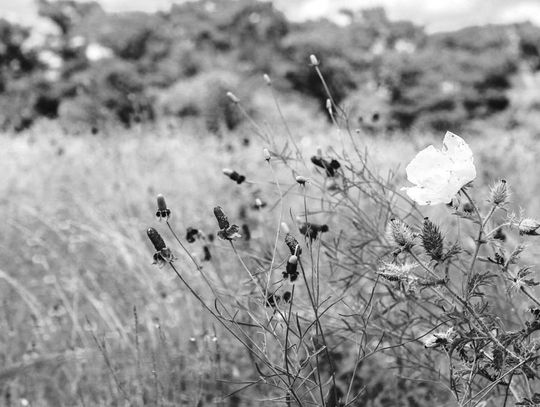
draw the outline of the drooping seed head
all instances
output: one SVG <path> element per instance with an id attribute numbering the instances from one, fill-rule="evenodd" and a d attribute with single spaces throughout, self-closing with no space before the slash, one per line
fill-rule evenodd
<path id="1" fill-rule="evenodd" d="M 510 194 L 510 190 L 505 179 L 499 181 L 494 185 L 490 188 L 490 202 L 497 206 L 502 206 L 509 202 Z"/>

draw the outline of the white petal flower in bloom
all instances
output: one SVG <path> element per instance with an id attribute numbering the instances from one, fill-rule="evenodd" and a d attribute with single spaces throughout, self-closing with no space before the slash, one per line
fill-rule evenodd
<path id="1" fill-rule="evenodd" d="M 475 179 L 476 171 L 473 160 L 473 154 L 470 148 L 462 138 L 448 131 L 444 138 L 442 150 L 438 150 L 432 145 L 419 152 L 406 168 L 408 180 L 416 186 L 403 188 L 411 199 L 421 205 L 431 205 L 451 202 L 453 198 L 463 186 Z"/>

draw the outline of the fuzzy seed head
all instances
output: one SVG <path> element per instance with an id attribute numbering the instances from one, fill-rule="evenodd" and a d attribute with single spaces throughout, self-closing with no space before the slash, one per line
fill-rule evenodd
<path id="1" fill-rule="evenodd" d="M 531 218 L 525 218 L 520 221 L 518 225 L 519 233 L 523 235 L 534 235 L 538 234 L 536 230 L 540 227 L 540 223 L 536 220 Z"/>
<path id="2" fill-rule="evenodd" d="M 437 261 L 441 261 L 443 257 L 443 237 L 439 229 L 439 227 L 432 222 L 427 218 L 425 217 L 423 225 L 421 238 L 424 249 L 431 259 Z"/>
<path id="3" fill-rule="evenodd" d="M 318 66 L 319 65 L 319 61 L 315 55 L 313 54 L 311 54 L 310 57 L 310 61 L 311 65 L 316 66 Z"/>
<path id="4" fill-rule="evenodd" d="M 410 227 L 402 221 L 398 219 L 392 219 L 389 224 L 387 232 L 390 241 L 396 246 L 403 249 L 408 249 L 414 246 L 414 234 Z"/>
<path id="5" fill-rule="evenodd" d="M 490 202 L 497 206 L 503 206 L 509 202 L 510 195 L 510 191 L 506 181 L 504 180 L 505 179 L 501 180 L 491 187 L 490 192 Z"/>
<path id="6" fill-rule="evenodd" d="M 240 99 L 233 93 L 229 91 L 226 95 L 232 102 L 237 104 L 238 103 L 240 102 Z"/>

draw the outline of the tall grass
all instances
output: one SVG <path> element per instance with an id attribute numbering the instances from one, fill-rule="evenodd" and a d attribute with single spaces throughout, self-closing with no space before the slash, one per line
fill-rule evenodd
<path id="1" fill-rule="evenodd" d="M 16 138 L 3 135 L 0 156 L 2 207 L 6 219 L 1 238 L 0 290 L 3 301 L 0 380 L 4 404 L 59 405 L 284 405 L 469 405 L 510 403 L 503 383 L 512 377 L 514 395 L 518 401 L 534 397 L 535 381 L 518 372 L 529 360 L 502 339 L 512 329 L 518 332 L 530 318 L 525 310 L 535 302 L 521 292 L 510 295 L 502 288 L 509 274 L 490 261 L 501 242 L 481 243 L 475 267 L 494 275 L 496 283 L 483 288 L 484 298 L 468 298 L 467 277 L 461 271 L 475 251 L 479 229 L 474 217 L 456 217 L 444 206 L 421 212 L 399 193 L 405 183 L 402 166 L 421 148 L 440 135 L 400 135 L 376 138 L 348 130 L 338 107 L 329 105 L 335 123 L 328 126 L 322 118 L 306 118 L 306 129 L 294 127 L 287 119 L 288 109 L 268 109 L 271 124 L 258 123 L 217 140 L 190 129 L 147 129 L 107 138 L 60 136 L 54 128 Z M 533 216 L 539 209 L 534 197 L 539 183 L 528 168 L 536 168 L 534 137 L 519 132 L 510 137 L 495 130 L 470 140 L 481 173 L 469 192 L 484 221 L 489 183 L 504 177 L 513 188 L 513 208 Z M 419 229 L 426 214 L 442 229 L 446 243 L 459 238 L 464 256 L 452 261 L 448 281 L 408 291 L 404 278 L 385 278 L 380 261 L 392 263 L 395 249 L 385 233 L 391 218 L 398 218 Z M 156 227 L 178 259 L 173 264 L 178 273 L 151 265 L 153 248 L 144 233 L 148 226 Z M 231 243 L 214 238 L 220 229 L 211 209 L 221 205 L 230 222 L 248 226 L 252 240 L 239 239 Z M 483 373 L 479 357 L 498 349 L 506 356 L 526 360 L 499 370 L 495 379 Z M 433 333 L 445 333 L 453 325 L 460 336 L 462 349 L 425 349 L 425 343 Z M 294 283 L 282 276 L 293 253 L 285 243 L 284 222 L 303 250 L 297 257 L 298 278 Z M 399 255 L 395 264 L 418 259 L 425 267 L 425 283 L 433 270 L 442 281 L 445 273 L 432 268 L 420 246 Z M 341 166 L 333 178 L 310 162 L 320 144 L 323 158 L 339 160 Z M 154 218 L 156 194 L 163 193 L 173 214 L 167 223 Z M 506 229 L 505 257 L 525 238 Z M 247 176 L 240 186 L 220 173 L 227 166 Z M 198 228 L 204 238 L 188 244 L 184 233 L 188 227 Z M 522 255 L 524 265 L 536 265 L 535 247 Z M 310 240 L 314 224 L 327 224 L 329 230 Z M 267 203 L 264 208 L 254 209 L 256 197 Z M 242 146 L 243 136 L 251 137 L 251 146 Z M 297 175 L 307 178 L 305 186 L 296 182 Z M 271 159 L 266 161 L 262 148 L 270 149 Z M 213 258 L 204 262 L 205 245 Z M 501 211 L 495 222 L 503 222 L 506 215 Z M 490 309 L 474 308 L 489 301 Z M 526 291 L 535 299 L 534 287 Z"/>

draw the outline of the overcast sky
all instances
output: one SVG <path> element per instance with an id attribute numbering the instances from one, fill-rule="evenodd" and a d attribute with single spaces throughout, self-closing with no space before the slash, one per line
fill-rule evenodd
<path id="1" fill-rule="evenodd" d="M 407 19 L 424 26 L 431 32 L 457 29 L 465 26 L 492 23 L 503 23 L 524 21 L 528 20 L 540 25 L 540 0 L 380 0 L 275 0 L 274 4 L 286 13 L 290 19 L 299 20 L 332 14 L 342 7 L 353 8 L 362 8 L 383 5 L 391 19 Z M 106 10 L 112 11 L 135 10 L 154 11 L 158 9 L 168 9 L 175 0 L 103 0 L 99 1 Z M 36 19 L 34 0 L 0 0 L 0 16 L 31 23 Z"/>

